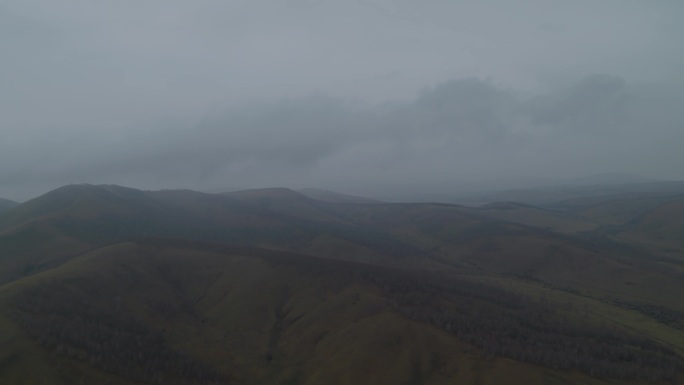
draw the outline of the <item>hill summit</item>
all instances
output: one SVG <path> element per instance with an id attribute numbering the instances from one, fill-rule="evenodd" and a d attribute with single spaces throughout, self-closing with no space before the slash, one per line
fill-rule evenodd
<path id="1" fill-rule="evenodd" d="M 31 384 L 109 383 L 114 384 L 354 384 L 547 383 L 550 377 L 558 383 L 613 384 L 682 383 L 684 363 L 684 308 L 681 303 L 684 262 L 677 241 L 681 195 L 643 194 L 576 201 L 551 209 L 513 202 L 494 203 L 477 208 L 435 203 L 392 203 L 337 199 L 316 199 L 286 188 L 259 189 L 212 195 L 188 190 L 144 191 L 112 185 L 67 185 L 0 213 L 0 322 L 6 334 L 0 340 L 0 381 Z"/>

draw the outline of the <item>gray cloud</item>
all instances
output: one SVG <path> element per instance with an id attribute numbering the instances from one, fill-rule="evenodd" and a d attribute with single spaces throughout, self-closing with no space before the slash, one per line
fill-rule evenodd
<path id="1" fill-rule="evenodd" d="M 359 191 L 373 191 L 392 185 L 429 185 L 454 188 L 464 181 L 520 175 L 568 177 L 599 172 L 622 171 L 661 177 L 682 177 L 681 172 L 672 162 L 682 160 L 678 143 L 684 143 L 684 117 L 677 106 L 683 93 L 659 92 L 658 88 L 633 87 L 623 79 L 607 75 L 591 75 L 570 86 L 538 96 L 528 97 L 486 81 L 471 78 L 446 82 L 425 90 L 412 101 L 375 105 L 334 98 L 321 94 L 246 105 L 215 112 L 194 125 L 172 128 L 166 126 L 123 137 L 115 142 L 103 139 L 73 136 L 49 143 L 40 154 L 18 156 L 3 152 L 16 165 L 0 174 L 5 185 L 19 185 L 39 180 L 55 183 L 72 182 L 127 183 L 147 187 L 241 188 L 274 185 L 304 186 L 315 185 Z"/>
<path id="2" fill-rule="evenodd" d="M 236 188 L 275 185 L 332 187 L 351 192 L 378 191 L 427 185 L 453 187 L 464 181 L 517 175 L 570 176 L 603 171 L 625 171 L 667 178 L 683 178 L 678 144 L 683 142 L 682 84 L 684 63 L 680 1 L 582 1 L 557 4 L 531 0 L 516 3 L 430 0 L 419 3 L 403 0 L 304 1 L 300 0 L 234 1 L 86 1 L 8 0 L 0 8 L 0 140 L 0 196 L 22 199 L 69 182 L 117 183 L 148 188 Z"/>
<path id="3" fill-rule="evenodd" d="M 578 129 L 591 130 L 609 130 L 616 129 L 618 125 L 622 124 L 628 109 L 628 95 L 625 89 L 625 81 L 619 77 L 602 74 L 587 76 L 576 85 L 560 94 L 538 96 L 529 103 L 533 123 L 568 126 Z"/>

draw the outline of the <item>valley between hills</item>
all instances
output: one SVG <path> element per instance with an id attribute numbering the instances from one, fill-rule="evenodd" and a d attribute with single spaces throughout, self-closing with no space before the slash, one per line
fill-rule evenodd
<path id="1" fill-rule="evenodd" d="M 186 190 L 145 191 L 113 185 L 68 185 L 23 203 L 0 201 L 0 384 L 333 384 L 684 384 L 684 189 L 644 188 L 573 196 L 532 205 L 529 200 L 489 202 L 478 206 L 438 203 L 391 203 L 316 190 L 264 189 L 212 194 Z"/>

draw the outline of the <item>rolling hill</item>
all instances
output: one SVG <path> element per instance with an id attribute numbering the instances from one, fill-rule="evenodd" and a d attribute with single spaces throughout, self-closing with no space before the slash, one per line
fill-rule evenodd
<path id="1" fill-rule="evenodd" d="M 521 203 L 513 202 L 498 202 L 484 205 L 479 207 L 480 211 L 487 216 L 494 219 L 519 223 L 566 234 L 575 234 L 593 230 L 600 226 L 599 224 L 575 214 L 571 211 L 567 210 L 554 210 L 541 208 Z"/>
<path id="2" fill-rule="evenodd" d="M 0 315 L 0 324 L 7 333 L 0 340 L 0 379 L 14 383 L 71 383 L 158 384 L 405 383 L 420 384 L 465 383 L 682 383 L 684 347 L 683 261 L 647 243 L 656 236 L 677 239 L 679 201 L 650 196 L 640 198 L 636 217 L 630 217 L 633 206 L 618 199 L 570 204 L 564 209 L 544 209 L 516 203 L 501 203 L 475 208 L 447 204 L 346 202 L 315 199 L 289 189 L 261 189 L 222 194 L 206 194 L 188 190 L 142 191 L 118 186 L 69 185 L 0 213 L 0 302 L 6 311 Z M 608 218 L 632 218 L 617 228 Z"/>
<path id="3" fill-rule="evenodd" d="M 0 250 L 5 257 L 0 260 L 0 277 L 6 281 L 54 267 L 89 250 L 126 240 L 152 236 L 249 245 L 304 253 L 321 257 L 395 267 L 430 270 L 468 269 L 520 276 L 549 283 L 562 279 L 570 284 L 605 288 L 619 296 L 634 289 L 614 282 L 630 282 L 639 287 L 662 269 L 679 270 L 679 265 L 672 266 L 633 245 L 568 235 L 524 224 L 494 219 L 483 210 L 476 210 L 460 206 L 439 204 L 333 204 L 314 200 L 288 189 L 253 190 L 223 195 L 206 194 L 189 191 L 167 191 L 147 192 L 115 186 L 65 186 L 0 215 Z M 677 277 L 662 277 L 652 289 L 655 294 L 660 288 L 674 285 Z"/>
<path id="4" fill-rule="evenodd" d="M 305 195 L 310 198 L 326 202 L 335 203 L 381 203 L 377 200 L 353 195 L 343 194 L 331 191 L 312 188 L 308 188 L 299 190 L 299 192 Z"/>
<path id="5" fill-rule="evenodd" d="M 8 210 L 18 205 L 19 203 L 6 199 L 0 198 L 0 212 L 3 212 Z"/>
<path id="6" fill-rule="evenodd" d="M 553 379 L 559 383 L 608 383 L 610 378 L 622 381 L 669 381 L 675 378 L 681 359 L 673 351 L 621 330 L 606 330 L 593 321 L 579 322 L 567 319 L 567 310 L 534 298 L 455 276 L 427 276 L 405 271 L 245 247 L 157 239 L 113 245 L 81 256 L 57 268 L 1 287 L 0 296 L 9 317 L 1 321 L 16 324 L 10 342 L 0 345 L 0 358 L 15 354 L 5 376 L 21 383 L 42 383 L 33 371 L 20 370 L 30 365 L 54 379 L 78 376 L 85 381 L 103 381 L 182 384 L 207 383 L 311 384 L 462 383 L 495 383 L 507 379 L 508 383 L 544 383 Z M 22 334 L 30 336 L 37 344 L 26 344 Z M 559 377 L 558 368 L 567 371 Z M 533 348 L 523 341 L 534 341 Z"/>
<path id="7" fill-rule="evenodd" d="M 608 200 L 613 196 L 625 194 L 651 194 L 674 195 L 684 193 L 684 181 L 672 181 L 628 183 L 600 183 L 600 179 L 588 184 L 578 184 L 574 183 L 542 186 L 531 188 L 497 191 L 487 194 L 480 194 L 472 196 L 465 196 L 452 201 L 477 206 L 490 203 L 505 202 L 513 202 L 545 207 L 554 208 L 568 201 L 601 198 Z"/>
<path id="8" fill-rule="evenodd" d="M 619 236 L 622 238 L 645 243 L 674 251 L 681 256 L 684 251 L 684 196 L 678 199 L 672 200 L 658 205 L 642 213 L 631 221 L 623 230 L 619 232 Z"/>

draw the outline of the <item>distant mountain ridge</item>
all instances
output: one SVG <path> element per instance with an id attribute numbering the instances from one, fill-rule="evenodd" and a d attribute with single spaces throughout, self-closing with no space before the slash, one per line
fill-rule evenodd
<path id="1" fill-rule="evenodd" d="M 559 185 L 542 186 L 537 188 L 510 190 L 453 198 L 453 202 L 477 206 L 490 203 L 501 202 L 517 202 L 532 205 L 552 207 L 559 205 L 563 202 L 578 199 L 616 196 L 622 194 L 639 193 L 654 194 L 665 193 L 674 195 L 684 193 L 684 181 L 664 181 L 656 182 L 601 184 Z"/>
<path id="2" fill-rule="evenodd" d="M 634 174 L 613 172 L 614 173 L 604 173 L 588 175 L 580 177 L 570 178 L 552 183 L 555 185 L 573 185 L 578 186 L 601 185 L 622 185 L 629 184 L 652 183 L 665 182 L 662 180 L 656 179 Z"/>
<path id="3" fill-rule="evenodd" d="M 59 385 L 77 382 L 117 384 L 306 384 L 409 383 L 429 385 L 496 383 L 544 383 L 549 377 L 560 383 L 613 384 L 680 383 L 684 375 L 684 307 L 681 302 L 684 257 L 663 248 L 680 247 L 682 196 L 647 192 L 577 199 L 551 209 L 513 202 L 498 202 L 476 208 L 442 203 L 343 202 L 333 192 L 333 201 L 313 198 L 285 187 L 212 194 L 186 190 L 145 191 L 113 185 L 68 185 L 0 213 L 0 308 L 0 322 L 6 337 L 0 341 L 0 382 L 37 384 L 46 376 Z"/>
<path id="4" fill-rule="evenodd" d="M 311 198 L 316 199 L 322 201 L 334 203 L 382 203 L 378 200 L 364 197 L 346 194 L 343 194 L 327 190 L 318 189 L 314 188 L 308 188 L 299 190 L 297 190 L 301 193 Z"/>
<path id="5" fill-rule="evenodd" d="M 19 205 L 19 203 L 8 199 L 0 198 L 0 212 L 6 211 L 18 205 Z"/>
<path id="6" fill-rule="evenodd" d="M 70 243 L 76 252 L 138 237 L 157 236 L 254 245 L 314 254 L 330 258 L 393 266 L 434 267 L 444 268 L 469 264 L 508 269 L 516 274 L 524 272 L 527 266 L 549 262 L 543 245 L 563 245 L 577 255 L 592 255 L 598 252 L 581 238 L 566 238 L 570 234 L 597 229 L 603 225 L 594 219 L 517 204 L 496 204 L 477 209 L 454 205 L 421 203 L 332 203 L 313 199 L 293 190 L 281 188 L 249 190 L 216 195 L 184 190 L 144 191 L 117 186 L 72 185 L 59 188 L 0 215 L 0 246 L 8 253 L 32 255 L 38 265 L 58 262 L 44 252 L 52 248 L 65 253 Z M 609 246 L 596 255 L 597 260 L 621 254 Z M 551 274 L 538 265 L 535 274 Z M 60 247 L 49 246 L 57 239 L 64 245 Z M 17 260 L 15 275 L 23 269 Z M 503 247 L 490 247 L 497 243 L 509 246 Z M 520 260 L 511 260 L 511 256 L 519 256 Z M 61 258 L 69 254 L 56 253 Z M 0 263 L 11 263 L 11 258 Z"/>

